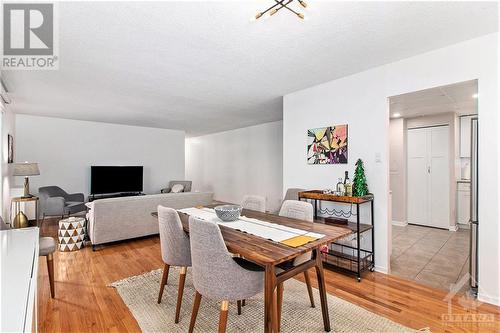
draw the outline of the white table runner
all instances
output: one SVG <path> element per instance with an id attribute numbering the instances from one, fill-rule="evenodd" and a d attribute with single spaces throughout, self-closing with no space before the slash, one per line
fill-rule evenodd
<path id="1" fill-rule="evenodd" d="M 238 220 L 230 222 L 225 222 L 219 219 L 213 209 L 205 208 L 192 208 L 179 209 L 178 211 L 200 219 L 216 223 L 224 226 L 230 228 L 277 242 L 281 242 L 297 236 L 310 236 L 319 239 L 326 235 L 306 231 L 260 220 L 243 216 L 241 216 Z"/>

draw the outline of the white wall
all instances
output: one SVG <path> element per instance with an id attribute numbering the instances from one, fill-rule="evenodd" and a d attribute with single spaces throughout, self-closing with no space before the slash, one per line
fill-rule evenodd
<path id="1" fill-rule="evenodd" d="M 391 119 L 389 129 L 390 160 L 389 164 L 390 172 L 390 189 L 392 192 L 392 221 L 396 224 L 403 225 L 407 223 L 406 210 L 406 144 L 405 121 L 402 117 L 398 119 Z"/>
<path id="2" fill-rule="evenodd" d="M 166 186 L 171 179 L 184 179 L 184 132 L 182 131 L 121 125 L 25 115 L 16 114 L 16 135 L 15 140 L 16 162 L 30 161 L 38 162 L 41 175 L 30 177 L 30 188 L 32 193 L 37 191 L 40 186 L 57 185 L 69 192 L 83 192 L 88 195 L 90 189 L 90 165 L 144 165 L 144 193 L 159 193 L 160 189 Z M 18 185 L 22 185 L 22 179 L 15 179 Z"/>
<path id="3" fill-rule="evenodd" d="M 357 157 L 364 159 L 369 188 L 375 196 L 376 268 L 380 271 L 387 271 L 389 267 L 389 246 L 390 234 L 388 193 L 389 189 L 389 112 L 388 97 L 396 95 L 478 78 L 480 132 L 479 163 L 479 220 L 481 224 L 479 230 L 479 299 L 500 305 L 500 265 L 491 264 L 500 262 L 499 240 L 500 236 L 499 219 L 498 135 L 497 56 L 497 34 L 495 33 L 382 66 L 284 96 L 283 146 L 283 186 L 303 186 L 309 188 L 331 188 L 347 166 L 343 165 L 326 166 L 306 165 L 306 147 L 307 129 L 336 124 L 349 124 L 349 163 L 347 168 L 352 172 Z M 381 161 L 376 163 L 376 157 L 380 153 Z"/>
<path id="4" fill-rule="evenodd" d="M 8 105 L 2 108 L 0 104 L 0 109 L 2 109 L 1 122 L 1 172 L 2 186 L 1 190 L 2 204 L 1 214 L 4 221 L 9 222 L 10 202 L 11 194 L 10 189 L 13 184 L 13 178 L 11 175 L 11 164 L 7 164 L 8 158 L 8 134 L 12 135 L 15 141 L 15 115 L 8 109 Z"/>
<path id="5" fill-rule="evenodd" d="M 282 122 L 279 121 L 187 139 L 186 144 L 186 179 L 193 180 L 193 189 L 203 191 L 214 191 L 215 199 L 228 202 L 239 203 L 245 194 L 254 194 L 267 197 L 267 210 L 279 210 L 282 198 Z"/>

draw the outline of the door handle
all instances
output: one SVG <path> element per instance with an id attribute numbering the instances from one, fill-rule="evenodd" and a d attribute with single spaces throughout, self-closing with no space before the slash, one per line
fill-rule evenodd
<path id="1" fill-rule="evenodd" d="M 427 172 L 430 174 L 431 173 L 431 169 L 429 165 L 427 168 Z"/>

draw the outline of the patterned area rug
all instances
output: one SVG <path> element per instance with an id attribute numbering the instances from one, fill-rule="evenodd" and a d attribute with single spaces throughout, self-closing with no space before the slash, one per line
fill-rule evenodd
<path id="1" fill-rule="evenodd" d="M 161 304 L 157 304 L 157 300 L 162 271 L 155 270 L 145 274 L 131 277 L 112 283 L 111 286 L 116 288 L 119 294 L 134 316 L 143 332 L 187 332 L 189 325 L 194 293 L 194 287 L 188 270 L 179 324 L 174 324 L 174 318 L 176 302 L 179 271 L 171 266 L 168 283 L 164 292 Z M 281 332 L 285 333 L 290 332 L 324 332 L 318 290 L 313 288 L 317 308 L 310 307 L 305 283 L 292 279 L 285 281 L 282 315 Z M 332 332 L 354 332 L 358 333 L 371 332 L 420 332 L 403 326 L 383 317 L 370 312 L 358 306 L 328 294 L 328 302 Z M 263 332 L 263 305 L 262 294 L 246 301 L 246 306 L 243 307 L 242 314 L 238 316 L 236 304 L 230 304 L 227 328 L 227 332 Z M 196 323 L 195 332 L 217 332 L 220 304 L 203 297 Z"/>

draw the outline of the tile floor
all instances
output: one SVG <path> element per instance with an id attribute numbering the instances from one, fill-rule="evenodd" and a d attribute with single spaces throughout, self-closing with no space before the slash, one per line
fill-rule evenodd
<path id="1" fill-rule="evenodd" d="M 469 229 L 460 229 L 455 232 L 445 230 L 413 225 L 409 225 L 404 227 L 392 226 L 392 235 L 391 274 L 421 283 L 422 284 L 445 290 L 449 290 L 451 284 L 457 283 L 468 271 L 469 267 Z M 464 291 L 468 289 L 468 283 L 461 289 Z"/>

